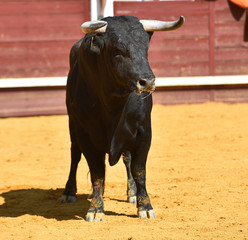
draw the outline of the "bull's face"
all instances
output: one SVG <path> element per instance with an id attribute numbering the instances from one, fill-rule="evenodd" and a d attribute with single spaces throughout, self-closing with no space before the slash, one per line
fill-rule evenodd
<path id="1" fill-rule="evenodd" d="M 142 25 L 137 18 L 125 17 L 119 19 L 118 23 L 113 23 L 112 17 L 106 32 L 105 41 L 104 60 L 107 67 L 109 71 L 112 75 L 115 80 L 120 86 L 124 86 L 130 90 L 138 93 L 145 92 L 151 92 L 155 90 L 155 77 L 149 65 L 148 60 L 148 51 L 150 36 L 144 29 Z"/>
<path id="2" fill-rule="evenodd" d="M 101 73 L 101 76 L 105 76 L 107 72 L 107 77 L 113 79 L 113 85 L 117 88 L 125 89 L 126 92 L 136 91 L 136 93 L 149 92 L 153 92 L 155 89 L 155 77 L 148 63 L 148 54 L 149 42 L 153 32 L 157 30 L 150 26 L 151 21 L 141 21 L 135 17 L 127 16 L 122 16 L 120 17 L 111 17 L 103 19 L 103 21 L 98 22 L 97 21 L 95 27 L 89 26 L 89 22 L 81 26 L 83 31 L 89 33 L 98 33 L 93 35 L 89 34 L 90 42 L 89 50 L 97 55 L 97 64 L 101 64 L 105 72 Z M 175 28 L 175 24 L 182 25 L 184 19 L 180 17 L 180 21 L 172 22 L 174 25 L 169 28 Z"/>

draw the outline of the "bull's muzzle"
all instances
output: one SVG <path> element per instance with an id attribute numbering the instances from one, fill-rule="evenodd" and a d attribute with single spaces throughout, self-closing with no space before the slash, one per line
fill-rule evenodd
<path id="1" fill-rule="evenodd" d="M 155 89 L 155 78 L 150 78 L 152 79 L 142 79 L 138 80 L 137 85 L 137 93 L 148 92 L 153 92 Z"/>

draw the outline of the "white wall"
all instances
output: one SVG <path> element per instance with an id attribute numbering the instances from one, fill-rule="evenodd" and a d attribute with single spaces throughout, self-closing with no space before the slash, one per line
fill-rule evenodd
<path id="1" fill-rule="evenodd" d="M 91 0 L 91 20 L 98 20 L 101 15 L 101 9 L 100 0 Z M 106 3 L 104 11 L 104 16 L 101 17 L 113 16 L 114 15 L 113 8 L 113 0 L 106 0 Z"/>

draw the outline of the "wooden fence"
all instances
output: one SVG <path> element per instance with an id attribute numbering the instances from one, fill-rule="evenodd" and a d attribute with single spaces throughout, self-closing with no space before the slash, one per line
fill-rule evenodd
<path id="1" fill-rule="evenodd" d="M 82 37 L 82 33 L 80 30 L 80 24 L 90 18 L 89 4 L 89 0 L 18 0 L 0 0 L 0 78 L 27 77 L 60 76 L 67 75 L 69 67 L 69 55 L 70 49 L 73 43 Z"/>
<path id="2" fill-rule="evenodd" d="M 193 76 L 216 75 L 231 75 L 248 74 L 248 43 L 244 41 L 244 30 L 246 18 L 246 13 L 244 9 L 237 8 L 226 0 L 208 1 L 201 0 L 196 1 L 183 0 L 179 1 L 166 1 L 124 2 L 122 1 L 114 3 L 114 7 L 115 15 L 134 15 L 141 19 L 174 20 L 178 19 L 180 15 L 185 16 L 186 21 L 183 27 L 175 31 L 169 32 L 158 32 L 154 34 L 150 46 L 149 55 L 149 59 L 151 66 L 157 77 L 174 76 Z"/>
<path id="3" fill-rule="evenodd" d="M 180 15 L 184 15 L 186 19 L 185 25 L 176 31 L 159 33 L 154 34 L 150 45 L 149 58 L 153 71 L 157 77 L 229 75 L 244 75 L 248 74 L 248 43 L 244 41 L 245 23 L 248 28 L 248 20 L 243 9 L 237 8 L 226 0 L 207 1 L 201 0 L 174 0 L 168 1 L 114 2 L 115 15 L 134 15 L 142 19 L 176 20 Z M 66 76 L 69 68 L 69 52 L 72 44 L 82 36 L 79 26 L 83 22 L 90 19 L 89 12 L 89 0 L 0 0 L 0 78 L 60 76 Z M 16 87 L 0 87 L 0 117 L 20 116 L 50 114 L 66 114 L 65 103 L 65 86 L 47 87 L 43 84 L 39 87 L 24 87 L 20 84 Z M 197 78 L 197 86 L 175 86 L 157 89 L 153 95 L 155 103 L 170 104 L 197 103 L 209 101 L 233 102 L 248 102 L 248 82 L 244 76 L 244 84 L 218 85 L 204 85 L 204 78 Z M 17 79 L 11 80 L 22 81 Z M 171 81 L 175 81 L 174 77 Z"/>

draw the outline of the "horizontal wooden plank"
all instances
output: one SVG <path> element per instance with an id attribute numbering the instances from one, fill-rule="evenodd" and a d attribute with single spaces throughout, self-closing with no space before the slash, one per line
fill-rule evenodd
<path id="1" fill-rule="evenodd" d="M 244 48 L 248 48 L 248 42 L 244 42 L 243 37 L 243 35 L 239 34 L 240 35 L 225 34 L 227 35 L 217 36 L 216 35 L 215 41 L 215 45 L 216 49 L 221 48 L 238 48 L 242 47 Z"/>
<path id="2" fill-rule="evenodd" d="M 207 4 L 203 2 L 199 2 L 173 1 L 146 1 L 142 2 L 136 1 L 126 1 L 128 2 L 122 1 L 115 1 L 114 4 L 114 9 L 117 14 L 120 9 L 134 10 L 137 11 L 145 11 L 147 10 L 157 12 L 162 11 L 166 12 L 175 11 L 192 11 L 192 8 L 197 11 L 208 10 L 208 4 Z"/>
<path id="3" fill-rule="evenodd" d="M 84 36 L 80 29 L 80 24 L 76 23 L 75 24 L 69 27 L 46 27 L 37 29 L 33 28 L 31 29 L 27 28 L 13 29 L 4 29 L 1 31 L 0 44 L 4 43 L 19 42 L 34 42 L 41 41 L 45 42 L 53 40 L 56 41 L 66 40 L 71 41 L 75 41 L 79 39 Z"/>
<path id="4" fill-rule="evenodd" d="M 243 33 L 244 28 L 244 24 L 239 23 L 239 22 L 234 21 L 230 23 L 219 24 L 215 24 L 215 32 L 216 36 L 227 35 L 227 34 L 232 35 L 242 35 Z"/>
<path id="5" fill-rule="evenodd" d="M 241 61 L 243 60 L 248 61 L 248 48 L 245 48 L 241 47 L 239 48 L 219 48 L 215 50 L 215 60 L 218 61 L 234 60 Z"/>
<path id="6" fill-rule="evenodd" d="M 196 50 L 189 49 L 185 49 L 182 53 L 182 51 L 171 50 L 167 49 L 164 50 L 160 49 L 160 51 L 150 51 L 149 54 L 149 60 L 153 62 L 153 63 L 160 62 L 169 62 L 170 64 L 179 63 L 177 64 L 186 62 L 188 63 L 191 62 L 200 62 L 205 61 L 206 63 L 209 59 L 209 51 L 207 50 L 196 49 Z"/>
<path id="7" fill-rule="evenodd" d="M 216 75 L 222 75 L 227 74 L 225 75 L 231 74 L 229 75 L 247 74 L 248 72 L 248 58 L 244 60 L 235 61 L 235 60 L 222 60 L 215 61 L 215 65 Z"/>
<path id="8" fill-rule="evenodd" d="M 199 76 L 199 74 L 203 75 L 204 76 L 209 75 L 209 67 L 208 62 L 193 62 L 189 63 L 185 62 L 179 64 L 161 63 L 156 63 L 150 62 L 151 67 L 156 77 L 163 77 L 167 76 L 171 77 L 180 76 Z"/>
<path id="9" fill-rule="evenodd" d="M 69 68 L 70 67 L 54 67 L 52 66 L 48 68 L 49 67 L 42 67 L 40 68 L 36 66 L 35 68 L 31 68 L 27 66 L 24 68 L 19 68 L 21 69 L 16 68 L 6 69 L 0 69 L 0 74 L 1 78 L 8 78 L 33 77 L 44 77 L 51 76 L 49 77 L 65 76 L 68 74 Z"/>
<path id="10" fill-rule="evenodd" d="M 235 20 L 234 16 L 232 15 L 231 10 L 227 7 L 225 8 L 219 9 L 215 9 L 215 22 L 216 24 L 221 23 L 231 23 L 235 21 L 242 23 L 242 22 L 244 23 L 246 15 L 245 10 L 244 8 L 243 13 L 242 15 L 241 13 L 241 16 L 239 20 L 240 21 Z"/>
<path id="11" fill-rule="evenodd" d="M 60 13 L 62 14 L 54 14 L 51 18 L 51 14 L 43 14 L 35 15 L 37 14 L 27 15 L 0 15 L 0 29 L 6 29 L 28 28 L 32 29 L 37 28 L 44 28 L 58 27 L 58 28 L 62 26 L 65 27 L 70 27 L 74 25 L 76 23 L 80 26 L 84 19 L 81 14 L 76 14 L 70 13 L 66 14 Z"/>
<path id="12" fill-rule="evenodd" d="M 228 1 L 215 1 L 214 5 L 215 3 L 215 9 L 217 10 L 225 8 L 223 9 L 228 8 L 229 8 L 229 6 Z"/>
<path id="13" fill-rule="evenodd" d="M 69 66 L 69 54 L 64 54 L 56 53 L 58 54 L 50 55 L 46 55 L 36 56 L 32 55 L 18 56 L 13 57 L 13 56 L 7 57 L 9 56 L 1 57 L 0 60 L 0 69 L 24 68 L 33 68 L 37 67 L 38 68 L 45 67 L 49 68 L 58 67 L 65 67 Z"/>
<path id="14" fill-rule="evenodd" d="M 53 2 L 56 1 L 54 2 L 61 1 L 71 1 L 69 0 L 30 0 L 33 2 L 39 3 L 42 2 Z M 8 2 L 12 3 L 12 2 L 16 3 L 23 2 L 24 3 L 29 2 L 31 1 L 29 0 L 8 0 Z M 4 3 L 7 1 L 5 0 L 0 0 L 0 2 Z"/>
<path id="15" fill-rule="evenodd" d="M 12 58 L 20 57 L 24 57 L 27 55 L 31 55 L 34 57 L 54 56 L 55 55 L 67 55 L 69 60 L 69 56 L 70 50 L 74 42 L 70 41 L 51 41 L 49 42 L 29 42 L 7 43 L 3 44 L 5 43 L 0 44 L 0 48 L 1 56 L 4 57 L 14 57 Z"/>
<path id="16" fill-rule="evenodd" d="M 214 91 L 213 94 L 214 101 L 218 102 L 235 103 L 244 103 L 248 101 L 248 88 L 240 88 L 236 89 L 223 89 Z"/>
<path id="17" fill-rule="evenodd" d="M 62 41 L 48 41 L 30 42 L 4 43 L 0 44 L 0 48 L 1 56 L 4 57 L 11 57 L 9 56 L 18 57 L 18 56 L 23 57 L 24 55 L 41 56 L 51 56 L 60 54 L 69 56 L 69 53 L 74 41 L 65 41 L 60 40 Z"/>
<path id="18" fill-rule="evenodd" d="M 196 89 L 176 90 L 158 91 L 153 94 L 153 100 L 154 104 L 162 104 L 166 105 L 177 104 L 191 104 L 209 102 L 213 102 L 236 103 L 243 103 L 248 102 L 248 88 L 237 88 L 231 89 L 233 88 L 229 89 Z"/>
<path id="19" fill-rule="evenodd" d="M 156 34 L 154 34 L 154 38 L 152 40 L 150 44 L 149 51 L 153 51 L 163 49 L 167 49 L 179 51 L 190 50 L 188 49 L 197 50 L 195 49 L 208 50 L 209 48 L 209 41 L 207 37 L 194 37 L 186 39 L 185 38 L 179 39 L 171 38 L 156 38 Z"/>
<path id="20" fill-rule="evenodd" d="M 81 13 L 85 11 L 88 11 L 84 8 L 84 4 L 85 0 L 71 0 L 63 1 L 59 0 L 53 1 L 33 1 L 35 0 L 29 1 L 13 1 L 7 0 L 9 1 L 0 1 L 0 15 L 13 15 L 28 14 L 44 14 L 73 13 Z"/>
<path id="21" fill-rule="evenodd" d="M 210 100 L 210 92 L 207 90 L 200 90 L 196 91 L 192 90 L 171 90 L 169 91 L 156 91 L 153 95 L 153 103 L 156 104 L 170 105 L 185 104 L 202 103 L 211 101 Z"/>
<path id="22" fill-rule="evenodd" d="M 50 89 L 33 89 L 28 91 L 26 90 L 2 91 L 1 90 L 0 113 L 0 117 L 22 116 L 39 115 L 62 114 L 66 114 L 65 99 L 65 89 L 56 89 L 52 88 Z"/>

